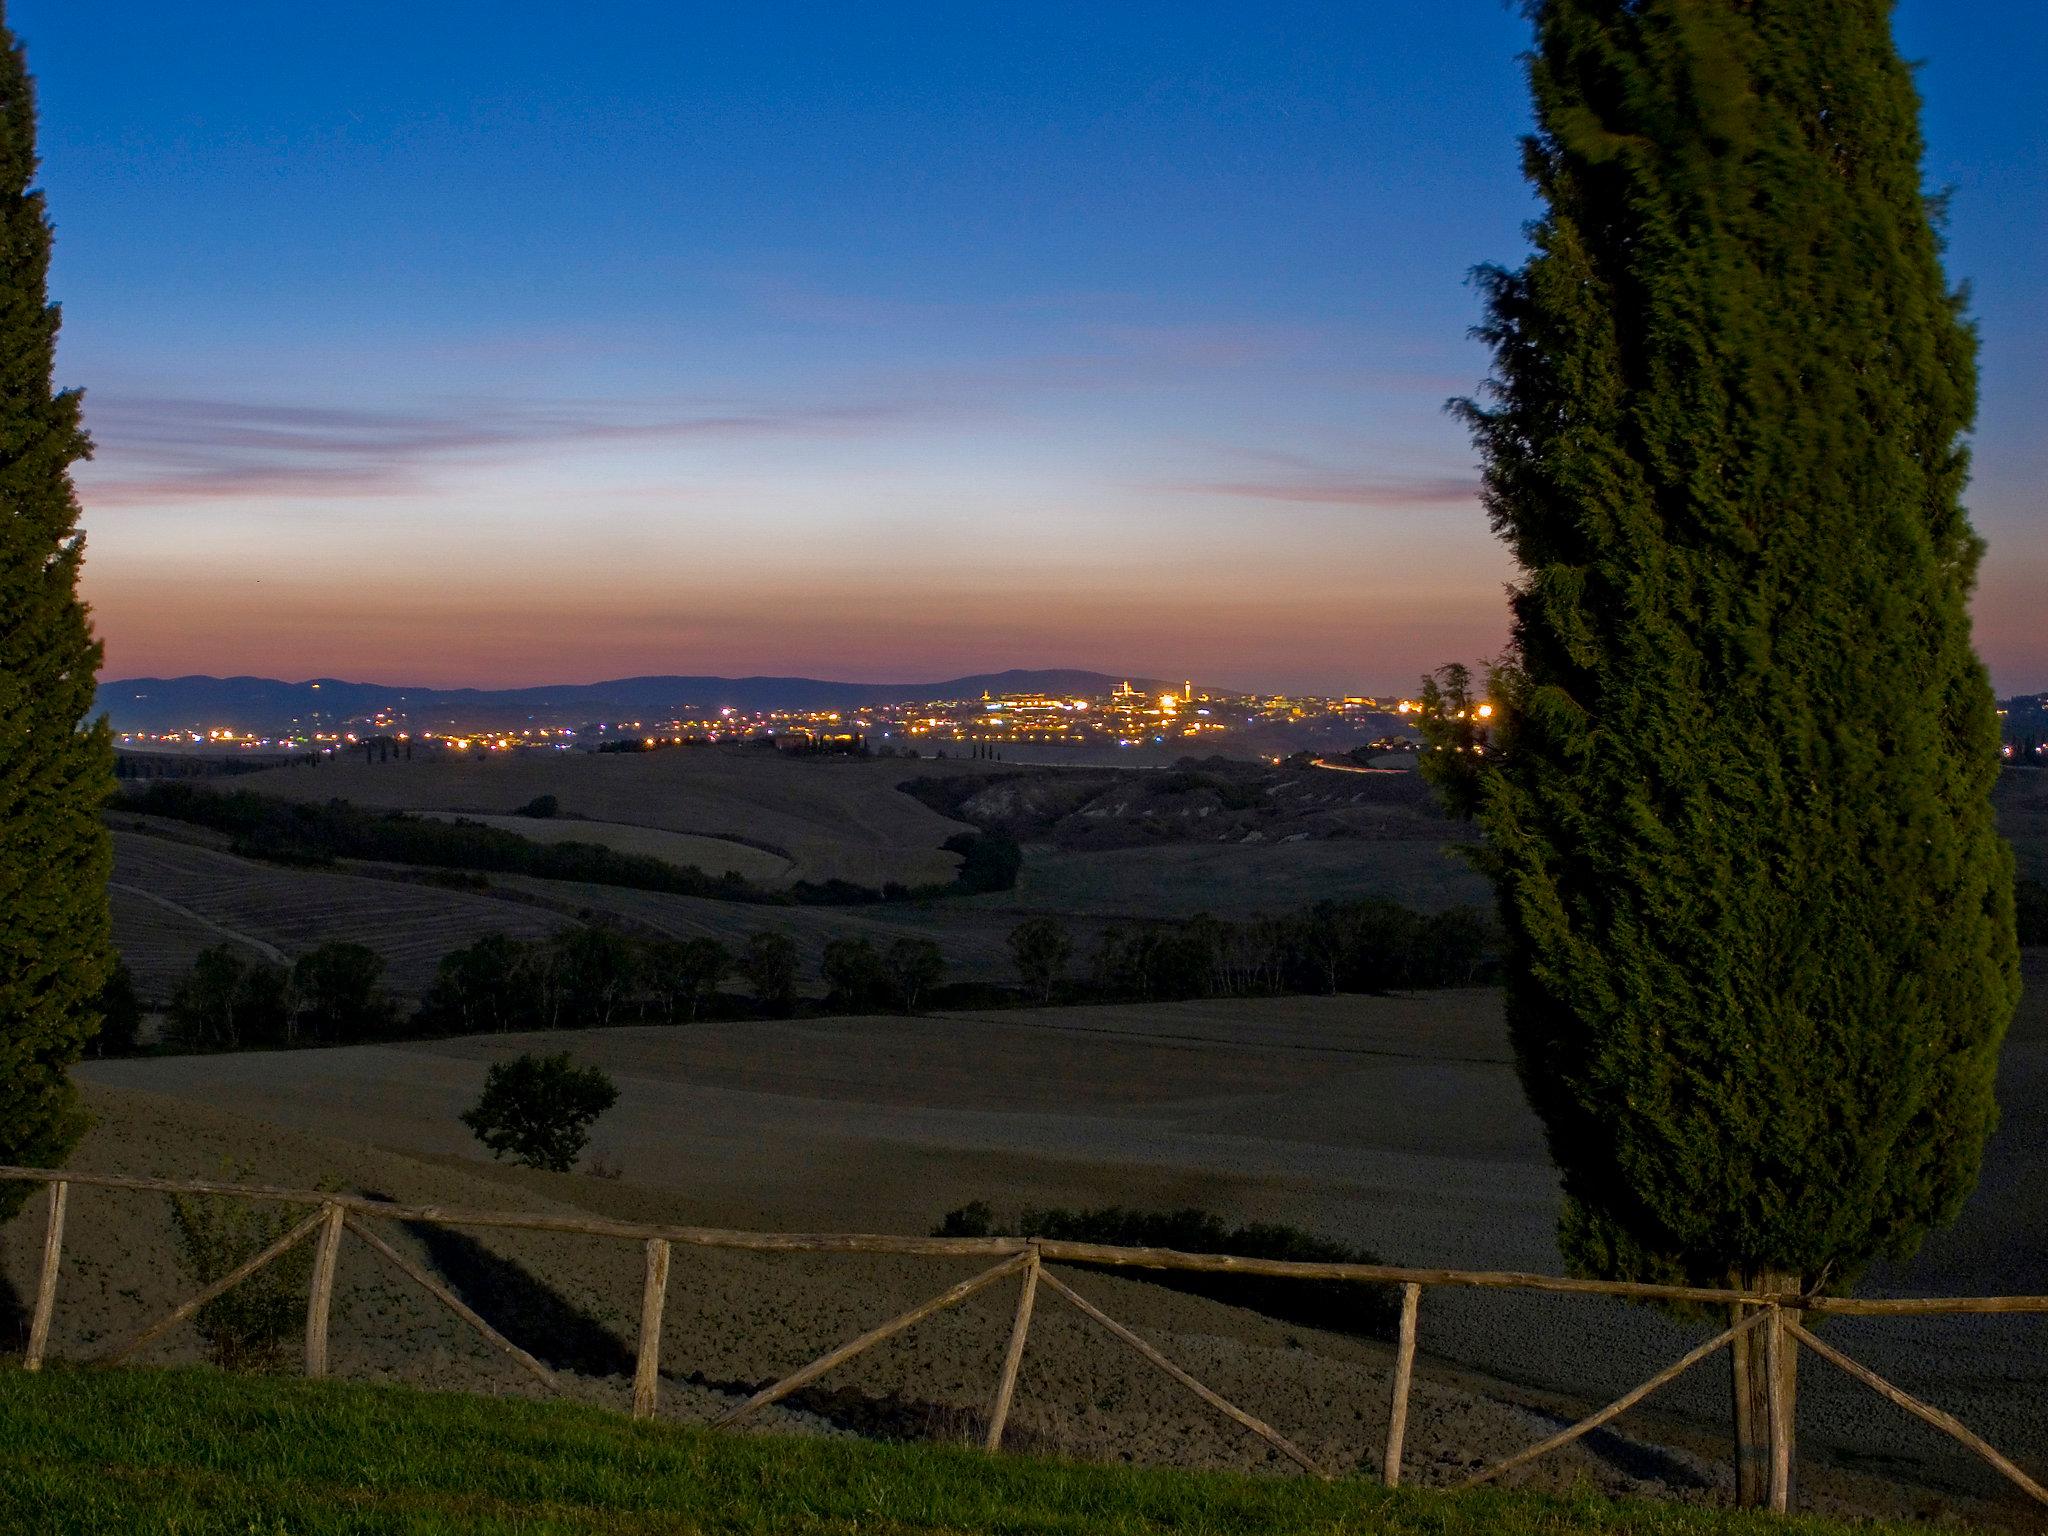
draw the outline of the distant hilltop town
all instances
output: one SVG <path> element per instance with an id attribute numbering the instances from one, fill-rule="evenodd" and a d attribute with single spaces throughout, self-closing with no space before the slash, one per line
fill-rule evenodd
<path id="1" fill-rule="evenodd" d="M 1413 698 L 1226 692 L 1199 688 L 1190 680 L 1168 688 L 1121 679 L 1100 692 L 983 689 L 971 697 L 908 700 L 829 708 L 747 708 L 708 704 L 660 716 L 566 722 L 542 717 L 514 723 L 491 719 L 503 710 L 479 706 L 467 721 L 438 700 L 427 717 L 395 699 L 381 707 L 332 714 L 314 709 L 270 729 L 201 722 L 169 729 L 121 731 L 116 744 L 129 751 L 228 750 L 259 754 L 345 751 L 372 743 L 457 751 L 632 750 L 695 743 L 769 741 L 786 750 L 988 755 L 1015 746 L 1126 748 L 1174 746 L 1194 751 L 1231 749 L 1266 754 L 1380 737 L 1397 746 L 1412 733 L 1420 708 Z"/>
<path id="2" fill-rule="evenodd" d="M 1397 751 L 1419 737 L 1421 705 L 1414 697 L 1233 692 L 1180 684 L 1103 679 L 1098 687 L 999 689 L 986 686 L 960 696 L 808 706 L 709 704 L 618 717 L 580 718 L 565 712 L 576 700 L 505 702 L 509 695 L 476 694 L 469 703 L 442 693 L 414 702 L 395 689 L 384 703 L 339 702 L 332 711 L 312 705 L 274 723 L 207 721 L 117 731 L 116 744 L 126 752 L 230 752 L 255 756 L 343 751 L 378 744 L 388 751 L 642 750 L 695 743 L 756 742 L 794 751 L 990 756 L 1018 747 L 1124 749 L 1168 747 L 1241 756 L 1284 756 L 1291 752 L 1380 742 Z M 2000 706 L 2004 758 L 2015 765 L 2048 765 L 2048 694 L 2015 696 Z M 296 684 L 317 700 L 324 686 L 366 692 L 366 685 Z M 1092 674 L 1058 674 L 1063 680 L 1092 679 Z"/>

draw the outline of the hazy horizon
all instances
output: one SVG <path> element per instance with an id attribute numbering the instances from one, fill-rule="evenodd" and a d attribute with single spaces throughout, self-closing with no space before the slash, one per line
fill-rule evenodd
<path id="1" fill-rule="evenodd" d="M 1140 672 L 1327 692 L 1408 688 L 1427 667 L 1499 651 L 1510 562 L 1477 508 L 1474 452 L 1443 404 L 1485 376 L 1471 266 L 1519 260 L 1534 204 L 1518 173 L 1525 25 L 1507 5 L 1040 7 L 1008 16 L 927 8 L 712 13 L 633 3 L 592 12 L 370 1 L 335 14 L 234 0 L 196 12 L 14 0 L 8 11 L 39 79 L 44 184 L 58 233 L 51 294 L 66 307 L 58 382 L 84 387 L 98 456 L 77 475 L 90 540 L 84 587 L 108 650 L 104 675 L 394 676 L 421 686 L 521 687 L 530 679 L 750 673 L 875 682 L 1117 662 Z M 1977 638 L 2001 695 L 2048 686 L 2048 555 L 2038 529 L 2048 450 L 2034 423 L 2048 404 L 2047 7 L 1904 0 L 1897 30 L 1923 68 L 1930 186 L 1952 188 L 1949 270 L 1972 283 L 1985 346 L 1972 513 L 1987 541 Z"/>

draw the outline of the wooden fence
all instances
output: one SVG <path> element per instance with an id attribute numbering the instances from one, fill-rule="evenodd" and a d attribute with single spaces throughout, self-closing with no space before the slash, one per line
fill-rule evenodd
<path id="1" fill-rule="evenodd" d="M 728 1410 L 714 1425 L 728 1426 L 788 1396 L 856 1355 L 999 1282 L 1015 1277 L 1021 1284 L 1006 1351 L 988 1409 L 985 1449 L 1000 1450 L 1041 1285 L 1208 1404 L 1317 1477 L 1332 1476 L 1272 1425 L 1226 1400 L 1052 1273 L 1050 1264 L 1212 1272 L 1400 1287 L 1401 1307 L 1382 1477 L 1389 1487 L 1400 1484 L 1423 1291 L 1429 1287 L 1496 1289 L 1697 1303 L 1728 1308 L 1732 1325 L 1598 1411 L 1465 1479 L 1465 1488 L 1491 1481 L 1600 1428 L 1746 1333 L 1761 1329 L 1768 1395 L 1769 1503 L 1786 1511 L 1792 1479 L 1792 1372 L 1783 1367 L 1793 1340 L 1913 1416 L 1958 1440 L 2036 1501 L 2048 1506 L 2048 1489 L 1952 1416 L 1915 1398 L 1814 1335 L 1800 1321 L 1804 1316 L 1915 1317 L 2048 1312 L 2048 1296 L 1864 1299 L 1578 1279 L 1525 1273 L 1270 1260 L 1044 1239 L 774 1233 L 641 1224 L 535 1213 L 468 1211 L 269 1186 L 88 1174 L 0 1165 L 0 1182 L 33 1182 L 47 1186 L 45 1237 L 24 1366 L 34 1372 L 44 1361 L 57 1293 L 68 1191 L 75 1186 L 225 1197 L 313 1208 L 279 1239 L 93 1363 L 118 1365 L 289 1250 L 310 1239 L 316 1244 L 307 1305 L 304 1360 L 307 1376 L 327 1374 L 328 1321 L 338 1251 L 348 1231 L 553 1391 L 562 1389 L 552 1369 L 499 1332 L 432 1275 L 377 1234 L 371 1222 L 423 1223 L 454 1228 L 543 1231 L 638 1242 L 645 1247 L 645 1275 L 631 1410 L 636 1418 L 652 1417 L 657 1407 L 662 1327 L 671 1248 L 675 1245 L 736 1250 L 995 1259 L 993 1266 L 846 1342 Z"/>

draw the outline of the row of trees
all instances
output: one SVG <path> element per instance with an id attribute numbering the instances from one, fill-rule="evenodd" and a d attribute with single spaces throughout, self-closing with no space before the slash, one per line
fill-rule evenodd
<path id="1" fill-rule="evenodd" d="M 231 944 L 204 949 L 172 993 L 165 1038 L 188 1049 L 223 1050 L 348 1043 L 427 1035 L 594 1028 L 624 1023 L 686 1024 L 709 1016 L 790 1015 L 800 1008 L 801 952 L 788 934 L 763 929 L 734 946 L 710 937 L 647 938 L 604 924 L 582 924 L 540 941 L 490 933 L 445 955 L 419 1007 L 408 1012 L 385 988 L 383 956 L 359 942 L 329 941 L 281 965 Z M 1105 928 L 1084 957 L 1071 927 L 1054 916 L 1029 917 L 1008 939 L 1019 990 L 1030 1002 L 1143 1001 L 1430 987 L 1472 982 L 1485 964 L 1485 929 L 1469 909 L 1424 916 L 1384 901 L 1325 902 L 1287 917 L 1230 922 L 1207 917 Z M 947 963 L 938 943 L 907 934 L 884 942 L 856 936 L 830 939 L 820 955 L 824 1011 L 838 1013 L 917 1012 L 947 990 Z M 125 967 L 118 966 L 100 996 L 102 1055 L 134 1050 L 141 1009 Z M 1009 1002 L 1018 993 L 982 986 L 951 988 L 950 1002 Z"/>
<path id="2" fill-rule="evenodd" d="M 1034 1001 L 1155 1001 L 1310 993 L 1377 992 L 1470 984 L 1486 973 L 1488 930 L 1479 915 L 1467 907 L 1423 915 L 1384 899 L 1321 902 L 1294 914 L 1232 922 L 1204 914 L 1181 920 L 1115 925 L 1101 931 L 1077 972 L 1078 945 L 1070 925 L 1051 915 L 1029 918 L 1011 933 L 1009 945 L 1020 983 Z"/>

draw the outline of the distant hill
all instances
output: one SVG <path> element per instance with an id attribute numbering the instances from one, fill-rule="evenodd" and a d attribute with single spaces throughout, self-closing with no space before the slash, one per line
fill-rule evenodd
<path id="1" fill-rule="evenodd" d="M 295 682 L 247 676 L 116 679 L 101 682 L 96 701 L 118 731 L 154 731 L 213 726 L 268 734 L 298 723 L 347 721 L 383 710 L 401 710 L 412 722 L 425 725 L 454 719 L 471 726 L 535 723 L 570 726 L 586 722 L 670 717 L 687 710 L 845 709 L 863 705 L 965 698 L 1009 692 L 1102 693 L 1126 678 L 1082 669 L 1018 670 L 918 683 L 863 684 L 788 677 L 651 676 L 502 690 L 425 688 L 324 678 Z M 1144 688 L 1160 686 L 1158 680 L 1133 677 L 1128 680 Z"/>

